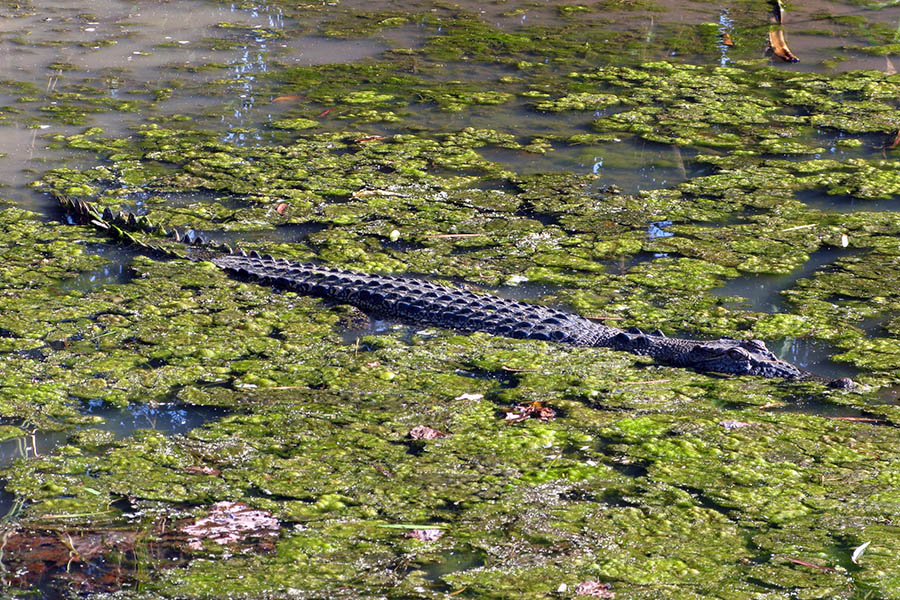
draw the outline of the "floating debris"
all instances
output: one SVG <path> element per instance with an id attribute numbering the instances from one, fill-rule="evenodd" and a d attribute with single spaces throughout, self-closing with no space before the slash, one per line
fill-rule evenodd
<path id="1" fill-rule="evenodd" d="M 246 504 L 239 502 L 222 501 L 213 505 L 208 515 L 189 524 L 181 525 L 180 530 L 189 536 L 187 547 L 195 551 L 202 549 L 204 540 L 208 540 L 220 545 L 234 546 L 243 544 L 252 539 L 257 541 L 259 549 L 271 546 L 273 539 L 277 537 L 280 530 L 280 522 L 265 511 L 253 509 Z M 250 548 L 244 548 L 242 552 L 248 552 Z"/>

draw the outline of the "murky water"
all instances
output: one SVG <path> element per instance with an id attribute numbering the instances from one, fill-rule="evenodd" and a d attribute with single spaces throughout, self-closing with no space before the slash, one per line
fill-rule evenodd
<path id="1" fill-rule="evenodd" d="M 45 456 L 67 442 L 71 435 L 81 429 L 90 428 L 112 432 L 115 439 L 124 439 L 140 429 L 148 429 L 166 432 L 171 435 L 183 434 L 212 420 L 225 416 L 229 411 L 217 408 L 174 404 L 158 405 L 137 404 L 122 408 L 113 407 L 97 402 L 85 402 L 80 407 L 82 414 L 102 418 L 100 422 L 63 431 L 38 432 L 0 442 L 0 469 L 6 469 L 17 459 Z M 15 496 L 5 491 L 0 491 L 0 523 L 13 517 L 21 507 Z"/>
<path id="2" fill-rule="evenodd" d="M 117 0 L 84 0 L 80 2 L 42 2 L 33 10 L 0 22 L 0 79 L 28 83 L 50 95 L 49 102 L 31 101 L 16 106 L 26 116 L 6 125 L 0 141 L 0 152 L 8 156 L 0 162 L 0 181 L 5 182 L 4 194 L 28 206 L 43 207 L 41 199 L 28 193 L 24 186 L 35 177 L 31 170 L 59 166 L 77 167 L 84 157 L 47 149 L 50 136 L 80 132 L 85 126 L 60 124 L 49 117 L 54 106 L 63 102 L 52 99 L 52 92 L 63 94 L 87 88 L 115 99 L 147 102 L 159 88 L 172 91 L 171 96 L 157 107 L 131 113 L 115 111 L 92 114 L 89 122 L 113 136 L 127 135 L 130 128 L 156 114 L 183 114 L 222 130 L 224 139 L 239 141 L 243 135 L 230 130 L 261 124 L 289 107 L 272 101 L 271 95 L 257 96 L 255 75 L 267 72 L 270 63 L 307 65 L 355 61 L 380 54 L 387 48 L 382 42 L 369 40 L 341 40 L 297 34 L 296 24 L 286 23 L 277 7 L 240 8 L 234 5 L 195 0 L 137 5 Z M 203 82 L 224 76 L 233 80 L 239 90 L 231 97 L 203 93 Z M 26 94 L 6 92 L 0 87 L 0 100 L 9 105 Z M 221 24 L 240 26 L 231 29 Z"/>
<path id="3" fill-rule="evenodd" d="M 63 431 L 34 433 L 0 442 L 0 469 L 6 468 L 16 459 L 34 457 L 45 455 L 66 441 L 73 432 L 87 427 L 112 432 L 117 440 L 130 436 L 135 430 L 144 429 L 163 431 L 173 435 L 185 433 L 214 419 L 226 415 L 228 411 L 216 408 L 174 404 L 153 406 L 142 404 L 137 404 L 122 408 L 111 407 L 98 402 L 86 402 L 80 406 L 82 414 L 102 418 L 100 422 Z"/>
<path id="4" fill-rule="evenodd" d="M 474 550 L 468 551 L 453 551 L 441 553 L 440 560 L 423 566 L 426 579 L 431 582 L 437 591 L 452 592 L 452 589 L 443 582 L 443 577 L 450 574 L 484 566 L 486 557 L 483 552 Z"/>
<path id="5" fill-rule="evenodd" d="M 23 206 L 49 211 L 47 200 L 25 187 L 38 170 L 54 166 L 82 167 L 94 160 L 81 154 L 51 148 L 52 136 L 79 132 L 89 125 L 101 127 L 110 135 L 125 135 L 137 124 L 174 115 L 189 115 L 195 124 L 220 130 L 223 140 L 251 142 L 265 136 L 265 124 L 291 110 L 291 97 L 275 97 L 279 90 L 261 82 L 259 76 L 285 66 L 356 62 L 376 57 L 393 48 L 418 47 L 426 39 L 422 22 L 411 22 L 359 40 L 323 37 L 285 16 L 279 7 L 260 4 L 252 7 L 195 0 L 140 5 L 116 0 L 39 3 L 33 11 L 21 11 L 0 23 L 0 81 L 19 82 L 0 87 L 3 102 L 17 109 L 0 138 L 2 194 Z M 675 146 L 626 140 L 585 147 L 552 142 L 553 150 L 542 154 L 492 148 L 481 151 L 485 157 L 523 173 L 552 171 L 599 174 L 599 186 L 611 185 L 627 192 L 673 186 L 701 173 L 703 169 Z M 900 6 L 874 10 L 847 2 L 816 1 L 792 5 L 786 23 L 787 38 L 801 62 L 779 67 L 797 71 L 865 68 L 892 71 L 892 58 L 870 56 L 855 47 L 864 45 L 868 35 L 857 16 L 885 29 L 898 28 Z M 666 11 L 626 10 L 605 15 L 618 31 L 639 34 L 648 40 L 671 35 L 687 23 L 713 23 L 740 43 L 721 47 L 721 64 L 763 53 L 767 14 L 739 3 L 708 3 L 673 0 L 660 3 Z M 521 140 L 548 135 L 563 136 L 583 132 L 585 116 L 537 111 L 525 100 L 497 109 L 446 114 L 423 106 L 411 107 L 407 122 L 425 128 L 488 127 L 513 133 Z M 717 293 L 747 298 L 746 308 L 764 311 L 784 310 L 779 292 L 846 253 L 821 249 L 802 268 L 787 276 L 748 275 L 728 282 Z M 565 22 L 563 13 L 537 5 L 517 7 L 462 2 L 490 23 L 511 32 L 538 25 L 558 25 Z M 79 93 L 137 102 L 135 111 L 108 110 L 86 113 L 77 125 L 53 118 L 53 109 Z M 218 241 L 251 244 L 257 241 L 299 242 L 320 225 L 291 225 L 261 234 L 205 232 Z M 128 252 L 110 255 L 113 265 L 61 283 L 62 288 L 86 289 L 100 284 L 128 282 Z M 810 206 L 838 212 L 861 210 L 897 211 L 896 199 L 858 202 L 839 197 L 806 193 L 801 199 Z M 447 80 L 493 80 L 498 70 L 482 63 L 468 68 L 454 63 L 421 76 Z M 834 146 L 834 133 L 816 132 L 821 144 L 842 156 L 876 156 L 879 150 L 870 146 L 849 150 Z M 395 2 L 346 2 L 348 9 L 398 8 Z M 206 93 L 204 83 L 223 78 L 233 81 L 227 92 Z M 502 295 L 528 299 L 541 292 L 522 285 Z M 648 236 L 666 236 L 665 223 L 648 223 Z M 638 255 L 619 266 L 622 272 L 653 255 Z M 205 198 L 172 196 L 171 203 L 192 204 Z M 393 125 L 371 125 L 373 131 L 391 133 Z M 695 58 L 671 53 L 673 58 L 691 61 Z M 142 212 L 139 197 L 133 209 Z"/>
<path id="6" fill-rule="evenodd" d="M 97 162 L 93 156 L 58 149 L 54 137 L 77 133 L 92 125 L 112 136 L 126 136 L 141 123 L 173 121 L 220 132 L 220 140 L 241 144 L 265 142 L 274 136 L 265 126 L 292 111 L 293 100 L 260 76 L 288 66 L 359 62 L 378 57 L 391 50 L 418 47 L 426 39 L 422 23 L 413 22 L 359 39 L 340 39 L 313 34 L 316 19 L 327 19 L 327 12 L 301 23 L 290 19 L 276 6 L 181 0 L 164 3 L 138 3 L 115 0 L 39 1 L 32 8 L 0 20 L 0 105 L 10 108 L 0 138 L 0 196 L 58 219 L 48 200 L 26 187 L 43 170 L 54 167 L 84 168 Z M 481 156 L 522 174 L 552 172 L 599 175 L 597 186 L 613 186 L 627 193 L 676 186 L 706 171 L 690 153 L 671 145 L 620 139 L 584 146 L 559 141 L 586 132 L 585 122 L 610 113 L 567 115 L 536 110 L 531 102 L 517 99 L 504 106 L 453 113 L 442 112 L 427 104 L 411 106 L 402 128 L 389 123 L 365 124 L 365 132 L 387 135 L 406 130 L 443 131 L 474 127 L 510 132 L 522 144 L 547 136 L 547 152 L 485 148 Z M 895 57 L 872 56 L 859 49 L 867 44 L 867 31 L 852 18 L 860 16 L 884 29 L 899 27 L 900 5 L 876 11 L 850 2 L 813 1 L 791 4 L 786 26 L 787 41 L 802 61 L 778 67 L 795 72 L 863 69 L 896 72 Z M 609 11 L 610 31 L 649 40 L 676 35 L 690 24 L 711 23 L 719 36 L 726 31 L 738 44 L 733 48 L 721 43 L 714 64 L 726 66 L 739 59 L 763 58 L 767 17 L 755 3 L 666 0 L 658 3 L 665 11 Z M 172 434 L 185 433 L 225 414 L 220 410 L 178 405 L 136 405 L 121 409 L 88 402 L 81 407 L 84 414 L 103 418 L 96 426 L 124 439 L 138 429 L 155 429 Z M 815 252 L 803 267 L 786 276 L 745 275 L 728 282 L 716 293 L 745 298 L 740 308 L 764 312 L 787 311 L 780 292 L 826 268 L 852 250 L 825 249 Z M 460 5 L 480 14 L 485 21 L 511 33 L 533 26 L 566 24 L 566 17 L 554 3 L 487 3 L 465 0 Z M 790 338 L 769 343 L 781 357 L 815 373 L 830 377 L 856 376 L 858 371 L 829 359 L 837 350 L 814 340 Z M 129 282 L 131 250 L 90 248 L 111 259 L 110 266 L 59 282 L 61 291 Z M 0 469 L 17 459 L 44 456 L 67 442 L 73 431 L 30 434 L 0 443 Z M 261 233 L 207 232 L 215 241 L 251 245 L 255 242 L 299 243 L 323 227 L 317 223 L 287 225 Z M 830 212 L 900 211 L 899 199 L 864 201 L 821 193 L 803 193 L 799 199 L 809 206 Z M 441 582 L 445 575 L 483 566 L 486 560 L 481 552 L 447 551 L 421 569 L 438 591 L 452 592 Z M 513 65 L 458 64 L 420 74 L 425 80 L 490 82 L 515 72 Z M 878 157 L 884 152 L 875 139 L 852 151 L 836 146 L 833 132 L 809 131 L 807 141 L 826 147 L 825 158 Z M 683 46 L 667 48 L 663 56 L 632 43 L 623 47 L 623 61 L 669 59 L 708 64 L 711 57 L 695 55 Z M 369 11 L 402 9 L 439 10 L 428 2 L 382 0 L 348 0 L 341 7 Z M 863 418 L 862 411 L 809 402 L 789 408 L 822 416 Z M 525 283 L 492 291 L 509 298 L 534 300 L 554 290 Z M 213 194 L 169 195 L 166 202 L 181 206 L 214 201 L 239 205 L 240 198 L 222 200 Z M 391 322 L 377 321 L 345 331 L 346 343 L 394 328 Z M 662 256 L 642 252 L 610 264 L 610 272 L 623 274 L 636 265 Z M 646 218 L 647 238 L 669 238 L 669 221 Z M 20 508 L 13 495 L 0 491 L 0 516 L 14 517 Z M 90 102 L 97 97 L 134 105 L 134 109 L 110 109 Z M 84 114 L 61 118 L 56 111 L 73 101 Z M 898 388 L 888 388 L 880 396 L 887 405 L 900 401 Z M 339 131 L 347 122 L 322 117 L 324 127 Z M 861 324 L 870 333 L 881 327 L 882 319 Z M 632 465 L 622 469 L 631 475 L 647 473 Z M 206 85 L 222 78 L 232 84 L 226 87 Z M 139 213 L 146 207 L 135 197 L 133 208 Z M 495 376 L 466 371 L 460 374 L 476 377 Z"/>
<path id="7" fill-rule="evenodd" d="M 782 312 L 788 309 L 780 292 L 792 287 L 797 281 L 811 277 L 818 271 L 830 265 L 840 258 L 853 255 L 856 251 L 851 249 L 829 248 L 823 248 L 814 252 L 802 267 L 786 275 L 756 274 L 749 274 L 730 280 L 721 287 L 715 290 L 716 294 L 725 297 L 742 297 L 746 301 L 739 303 L 755 311 L 766 312 Z"/>

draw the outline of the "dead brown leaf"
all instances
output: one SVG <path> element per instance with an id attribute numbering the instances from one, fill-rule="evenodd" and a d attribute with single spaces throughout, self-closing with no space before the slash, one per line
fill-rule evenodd
<path id="1" fill-rule="evenodd" d="M 540 401 L 535 401 L 527 405 L 518 405 L 511 411 L 506 413 L 505 422 L 509 424 L 521 422 L 531 418 L 536 418 L 545 421 L 553 420 L 556 416 L 556 411 L 549 407 L 542 405 Z"/>
<path id="2" fill-rule="evenodd" d="M 409 431 L 409 437 L 415 440 L 431 440 L 443 437 L 447 437 L 447 434 L 440 431 L 424 425 L 419 425 Z"/>
<path id="3" fill-rule="evenodd" d="M 770 18 L 770 22 L 774 24 L 769 31 L 769 47 L 774 55 L 786 62 L 794 63 L 799 62 L 799 58 L 791 52 L 786 43 L 782 26 L 785 22 L 785 12 L 781 0 L 774 0 L 774 10 L 773 14 Z"/>
<path id="4" fill-rule="evenodd" d="M 356 143 L 364 143 L 381 140 L 386 139 L 386 136 L 374 135 L 373 136 L 369 136 L 361 138 L 355 140 Z"/>
<path id="5" fill-rule="evenodd" d="M 204 465 L 197 465 L 193 466 L 184 467 L 183 471 L 188 473 L 197 474 L 207 475 L 212 476 L 216 476 L 220 475 L 221 471 L 213 467 L 208 466 Z"/>
<path id="6" fill-rule="evenodd" d="M 437 541 L 444 535 L 442 530 L 438 529 L 416 529 L 406 533 L 405 536 L 409 538 L 413 538 L 422 541 Z"/>
<path id="7" fill-rule="evenodd" d="M 888 149 L 894 149 L 900 146 L 900 131 L 899 129 L 891 143 L 891 144 L 886 147 Z"/>
<path id="8" fill-rule="evenodd" d="M 267 511 L 254 509 L 242 502 L 220 501 L 210 507 L 209 515 L 184 524 L 179 529 L 188 536 L 187 547 L 193 550 L 200 550 L 204 540 L 209 540 L 219 545 L 233 545 L 241 543 L 250 538 L 264 540 L 264 545 L 271 545 L 273 539 L 278 536 L 280 529 L 280 522 Z"/>
<path id="9" fill-rule="evenodd" d="M 578 584 L 575 589 L 575 595 L 581 595 L 602 598 L 615 598 L 615 592 L 611 591 L 611 584 L 607 583 L 603 583 L 596 581 L 585 581 Z"/>

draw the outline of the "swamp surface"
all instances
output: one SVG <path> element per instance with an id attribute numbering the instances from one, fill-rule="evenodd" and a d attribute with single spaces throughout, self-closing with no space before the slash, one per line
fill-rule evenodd
<path id="1" fill-rule="evenodd" d="M 900 599 L 900 74 L 900 3 L 817 0 L 787 5 L 780 34 L 773 2 L 759 1 L 628 0 L 585 2 L 280 2 L 0 1 L 0 593 L 25 598 L 543 598 Z M 414 275 L 490 293 L 562 307 L 611 324 L 692 337 L 762 338 L 779 356 L 826 378 L 853 377 L 855 389 L 832 389 L 820 382 L 720 376 L 661 366 L 634 355 L 371 320 L 354 309 L 229 278 L 210 263 L 152 257 L 67 218 L 56 200 L 76 197 L 277 256 L 370 272 Z M 766 54 L 768 40 L 785 40 L 799 63 Z"/>

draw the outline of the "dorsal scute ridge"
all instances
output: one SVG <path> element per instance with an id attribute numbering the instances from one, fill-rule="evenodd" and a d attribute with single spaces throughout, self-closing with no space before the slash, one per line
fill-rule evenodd
<path id="1" fill-rule="evenodd" d="M 232 253 L 211 258 L 214 264 L 236 275 L 257 279 L 272 285 L 353 305 L 368 313 L 420 325 L 429 324 L 464 331 L 479 331 L 501 336 L 567 343 L 580 346 L 601 346 L 650 357 L 663 364 L 734 375 L 757 375 L 769 377 L 802 378 L 808 375 L 793 365 L 780 359 L 759 341 L 724 338 L 707 341 L 665 337 L 660 331 L 647 334 L 635 327 L 626 331 L 592 322 L 583 317 L 544 306 L 444 286 L 417 279 L 387 275 L 373 275 L 281 260 L 255 250 L 249 255 L 241 248 Z M 61 205 L 75 217 L 105 230 L 113 237 L 126 240 L 140 247 L 172 256 L 184 257 L 187 252 L 141 239 L 133 234 L 140 220 L 131 212 L 104 210 L 102 214 L 88 200 L 60 198 Z M 172 228 L 171 239 L 193 243 L 200 238 L 191 229 L 184 233 L 177 228 Z M 160 234 L 166 234 L 165 227 L 159 226 Z"/>

